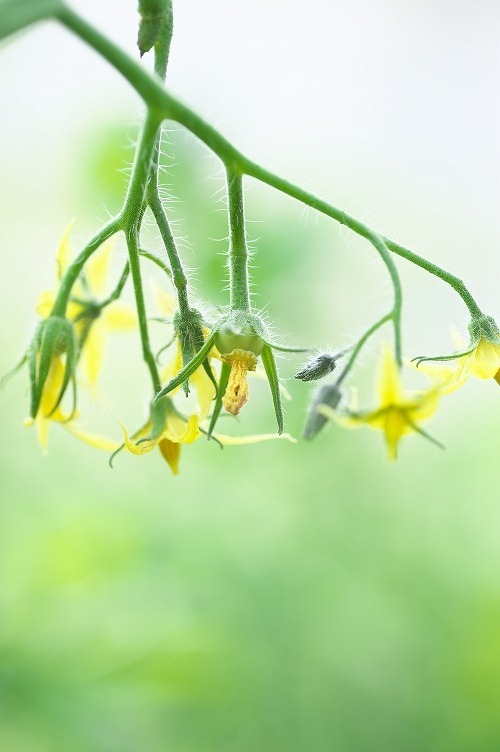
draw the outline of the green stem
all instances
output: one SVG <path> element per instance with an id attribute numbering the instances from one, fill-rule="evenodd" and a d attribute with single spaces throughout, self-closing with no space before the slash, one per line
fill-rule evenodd
<path id="1" fill-rule="evenodd" d="M 475 300 L 462 280 L 442 268 L 394 242 L 387 238 L 384 238 L 386 244 L 390 251 L 402 257 L 444 281 L 452 287 L 460 296 L 469 310 L 473 319 L 484 315 Z"/>
<path id="2" fill-rule="evenodd" d="M 173 33 L 173 10 L 171 0 L 167 0 L 163 13 L 164 15 L 162 32 L 154 47 L 154 70 L 163 83 L 165 81 L 169 58 L 171 44 Z"/>
<path id="3" fill-rule="evenodd" d="M 129 82 L 147 104 L 150 110 L 154 110 L 166 117 L 168 104 L 165 99 L 165 93 L 159 81 L 151 76 L 145 69 L 104 35 L 67 6 L 64 5 L 53 15 L 64 25 L 97 51 L 115 67 Z"/>
<path id="4" fill-rule="evenodd" d="M 346 377 L 352 368 L 362 348 L 369 338 L 382 326 L 393 318 L 393 312 L 385 315 L 376 322 L 363 334 L 354 347 L 347 363 L 337 381 L 337 386 L 339 386 Z"/>
<path id="5" fill-rule="evenodd" d="M 147 202 L 150 207 L 160 232 L 169 261 L 172 273 L 172 279 L 177 291 L 178 305 L 181 314 L 186 315 L 190 314 L 187 285 L 187 279 L 159 193 L 159 165 L 161 132 L 158 133 L 150 174 L 147 193 Z M 173 19 L 172 4 L 168 2 L 162 31 L 163 31 L 155 45 L 154 52 L 154 70 L 163 82 L 166 77 L 170 49 L 173 32 Z"/>
<path id="6" fill-rule="evenodd" d="M 120 297 L 129 275 L 130 271 L 129 263 L 127 262 L 123 270 L 122 274 L 114 291 L 100 304 L 100 308 L 104 308 L 110 304 L 115 301 Z"/>
<path id="7" fill-rule="evenodd" d="M 45 17 L 54 16 L 106 59 L 125 77 L 147 104 L 150 112 L 155 111 L 159 117 L 175 120 L 196 136 L 221 159 L 228 169 L 251 176 L 331 217 L 372 242 L 374 237 L 382 237 L 354 217 L 266 170 L 248 159 L 210 125 L 165 90 L 157 79 L 152 77 L 137 63 L 107 38 L 67 7 L 56 1 L 40 0 L 40 11 L 34 1 L 30 0 L 26 13 L 16 10 L 17 0 L 4 0 L 3 8 L 16 9 L 14 22 L 2 20 L 0 27 L 0 36 L 4 36 L 21 27 Z M 449 284 L 460 296 L 473 316 L 482 315 L 479 307 L 463 281 L 414 253 L 406 250 L 393 241 L 383 238 L 384 242 L 389 249 Z"/>
<path id="8" fill-rule="evenodd" d="M 156 364 L 150 345 L 146 309 L 140 268 L 139 229 L 142 220 L 144 203 L 159 124 L 159 119 L 154 112 L 148 111 L 142 130 L 137 148 L 127 193 L 121 214 L 128 248 L 130 269 L 132 277 L 137 309 L 143 357 L 150 372 L 154 392 L 159 391 L 161 384 Z"/>
<path id="9" fill-rule="evenodd" d="M 140 249 L 139 252 L 140 256 L 142 256 L 153 262 L 156 265 L 171 279 L 172 275 L 171 271 L 167 265 L 163 261 L 153 254 L 144 249 Z"/>
<path id="10" fill-rule="evenodd" d="M 179 309 L 182 314 L 188 314 L 190 310 L 189 305 L 187 287 L 187 278 L 182 265 L 169 224 L 159 197 L 156 183 L 150 183 L 148 190 L 148 202 L 151 209 L 161 235 L 170 263 L 172 275 L 172 279 L 177 291 Z"/>
<path id="11" fill-rule="evenodd" d="M 65 317 L 68 302 L 72 288 L 81 272 L 85 264 L 92 254 L 109 238 L 121 229 L 121 224 L 119 219 L 115 218 L 101 229 L 89 242 L 75 260 L 68 268 L 61 282 L 51 314 L 55 316 Z"/>
<path id="12" fill-rule="evenodd" d="M 161 383 L 154 356 L 153 356 L 149 340 L 148 323 L 141 278 L 139 248 L 138 230 L 136 226 L 132 225 L 126 232 L 126 237 L 129 254 L 129 260 L 134 288 L 142 348 L 143 358 L 149 370 L 152 382 L 154 393 L 158 392 L 161 387 Z"/>
<path id="13" fill-rule="evenodd" d="M 18 0 L 4 0 L 0 4 L 0 40 L 34 23 L 51 18 L 56 17 L 61 10 L 62 6 L 60 0 L 25 0 L 21 2 Z"/>
<path id="14" fill-rule="evenodd" d="M 250 311 L 250 300 L 248 274 L 248 251 L 246 241 L 244 207 L 243 186 L 241 173 L 236 173 L 228 169 L 227 173 L 229 236 L 230 241 L 229 250 L 230 287 L 230 308 Z"/>
<path id="15" fill-rule="evenodd" d="M 123 207 L 120 213 L 125 228 L 135 225 L 139 225 L 143 215 L 143 210 L 152 161 L 154 155 L 158 130 L 160 126 L 160 119 L 154 111 L 148 110 L 141 132 L 135 154 L 131 177 Z"/>

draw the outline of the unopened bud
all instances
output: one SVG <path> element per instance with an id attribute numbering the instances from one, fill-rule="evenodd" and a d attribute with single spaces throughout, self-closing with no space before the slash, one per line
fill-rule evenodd
<path id="1" fill-rule="evenodd" d="M 310 440 L 314 438 L 322 429 L 327 424 L 328 420 L 325 416 L 318 412 L 319 405 L 328 405 L 331 409 L 335 410 L 339 403 L 342 395 L 339 386 L 335 383 L 322 385 L 315 393 L 312 405 L 311 405 L 303 435 L 305 439 Z"/>
<path id="2" fill-rule="evenodd" d="M 312 381 L 321 379 L 332 373 L 336 366 L 338 360 L 342 354 L 319 353 L 307 363 L 303 367 L 294 377 L 303 381 Z"/>
<path id="3" fill-rule="evenodd" d="M 75 377 L 75 370 L 78 353 L 77 339 L 73 325 L 65 318 L 53 316 L 42 321 L 35 334 L 32 342 L 28 350 L 28 360 L 31 384 L 31 418 L 36 417 L 45 390 L 53 392 L 53 403 L 50 407 L 51 412 L 57 408 L 63 397 L 70 380 Z M 65 356 L 64 372 L 57 390 L 52 383 L 47 385 L 54 361 L 57 359 L 61 360 Z"/>

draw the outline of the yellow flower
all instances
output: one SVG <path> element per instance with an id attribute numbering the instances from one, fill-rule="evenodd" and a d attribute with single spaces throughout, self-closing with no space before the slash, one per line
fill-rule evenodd
<path id="1" fill-rule="evenodd" d="M 391 351 L 387 349 L 383 353 L 379 376 L 378 393 L 380 404 L 375 410 L 368 412 L 350 412 L 346 415 L 340 415 L 325 404 L 318 407 L 318 412 L 329 418 L 349 427 L 357 427 L 366 425 L 374 429 L 383 431 L 388 449 L 390 459 L 397 459 L 398 444 L 404 434 L 416 432 L 434 441 L 417 425 L 422 421 L 431 417 L 437 409 L 440 391 L 436 388 L 412 395 L 405 395 L 402 391 L 399 368 Z"/>
<path id="2" fill-rule="evenodd" d="M 121 423 L 124 439 L 124 445 L 132 454 L 141 455 L 148 453 L 157 447 L 175 475 L 179 474 L 179 463 L 182 444 L 191 444 L 207 432 L 205 425 L 213 404 L 216 390 L 213 382 L 201 364 L 189 377 L 189 382 L 194 388 L 196 395 L 195 403 L 186 417 L 179 411 L 171 398 L 181 391 L 181 384 L 172 390 L 168 396 L 153 404 L 150 419 L 131 437 Z M 235 445 L 248 444 L 280 438 L 296 441 L 288 434 L 267 434 L 233 437 L 227 435 L 213 434 L 213 439 L 221 445 Z M 172 317 L 178 308 L 175 299 L 164 290 L 157 288 L 155 292 L 156 304 L 159 311 L 165 316 Z M 183 361 L 181 343 L 177 336 L 175 356 L 162 372 L 162 381 L 167 382 L 174 378 L 183 368 Z M 211 361 L 222 359 L 215 345 L 207 355 L 208 363 L 212 366 Z M 205 340 L 209 335 L 209 330 L 203 329 Z M 215 378 L 218 374 L 213 369 Z"/>
<path id="3" fill-rule="evenodd" d="M 97 303 L 97 298 L 103 296 L 105 291 L 113 247 L 113 239 L 109 239 L 93 255 L 84 268 L 84 282 L 78 281 L 73 288 L 72 295 L 67 308 L 67 318 L 73 322 L 82 347 L 79 359 L 89 387 L 95 388 L 102 365 L 106 334 L 114 332 L 125 332 L 136 328 L 136 316 L 133 310 L 118 300 L 113 301 L 101 309 Z M 36 307 L 37 313 L 43 318 L 49 317 L 54 304 L 60 282 L 68 266 L 71 262 L 72 252 L 69 237 L 75 221 L 72 221 L 65 230 L 59 244 L 56 257 L 56 289 L 45 291 L 39 296 Z"/>
<path id="4" fill-rule="evenodd" d="M 150 452 L 157 445 L 175 476 L 179 471 L 180 445 L 193 443 L 201 434 L 199 427 L 199 416 L 195 413 L 186 420 L 180 417 L 169 399 L 163 426 L 157 435 L 153 435 L 153 420 L 149 420 L 131 439 L 124 426 L 120 423 L 123 433 L 125 446 L 132 454 L 140 455 Z"/>
<path id="5" fill-rule="evenodd" d="M 116 442 L 101 436 L 87 433 L 74 422 L 75 415 L 73 411 L 66 413 L 60 404 L 54 409 L 57 404 L 65 376 L 66 366 L 61 355 L 56 355 L 51 362 L 46 380 L 43 389 L 38 410 L 35 418 L 28 418 L 24 421 L 26 426 L 35 426 L 39 443 L 45 454 L 48 446 L 48 429 L 51 421 L 59 423 L 70 433 L 77 438 L 95 448 L 107 451 L 113 451 L 119 446 Z"/>
<path id="6" fill-rule="evenodd" d="M 418 369 L 432 377 L 440 391 L 444 394 L 454 391 L 464 384 L 469 378 L 486 379 L 494 378 L 500 385 L 500 343 L 494 343 L 481 336 L 475 347 L 465 355 L 457 358 L 454 362 L 448 361 L 443 365 L 429 361 L 418 363 Z"/>
<path id="7" fill-rule="evenodd" d="M 180 416 L 171 401 L 166 398 L 168 405 L 164 424 L 159 434 L 153 437 L 153 420 L 149 420 L 137 433 L 130 437 L 124 426 L 120 423 L 123 433 L 125 446 L 132 454 L 141 455 L 149 452 L 157 446 L 162 455 L 169 465 L 174 475 L 178 475 L 181 448 L 181 444 L 191 444 L 207 432 L 200 425 L 198 414 L 194 413 L 187 419 Z M 277 439 L 284 439 L 296 444 L 295 438 L 288 434 L 265 434 L 236 437 L 219 434 L 213 434 L 213 438 L 221 445 L 237 445 L 250 444 Z"/>

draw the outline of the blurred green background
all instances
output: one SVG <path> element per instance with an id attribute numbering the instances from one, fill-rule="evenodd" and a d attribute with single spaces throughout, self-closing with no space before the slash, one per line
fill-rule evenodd
<path id="1" fill-rule="evenodd" d="M 0 750 L 7 752 L 255 752 L 496 751 L 500 749 L 500 477 L 498 457 L 499 389 L 495 383 L 472 383 L 446 400 L 429 430 L 448 447 L 443 453 L 417 436 L 405 439 L 398 463 L 388 463 L 380 435 L 330 427 L 313 443 L 276 442 L 221 450 L 202 441 L 183 449 L 180 477 L 174 479 L 159 453 L 119 457 L 112 472 L 104 456 L 70 438 L 59 425 L 52 428 L 49 455 L 41 457 L 33 434 L 21 425 L 27 411 L 27 377 L 22 372 L 0 393 L 3 433 L 0 467 Z M 136 132 L 136 102 L 123 83 L 55 27 L 44 27 L 1 50 L 1 83 L 9 107 L 3 124 L 1 337 L 0 368 L 4 372 L 16 361 L 35 324 L 34 300 L 53 280 L 52 257 L 65 223 L 76 214 L 75 248 L 119 205 Z M 237 104 L 227 103 L 213 118 L 243 144 L 298 181 L 362 215 L 397 237 L 467 277 L 491 314 L 498 314 L 497 263 L 491 255 L 500 240 L 494 208 L 498 199 L 498 140 L 490 136 L 499 116 L 483 78 L 485 106 L 491 113 L 485 144 L 467 144 L 471 123 L 422 161 L 428 137 L 417 124 L 407 137 L 407 158 L 387 156 L 387 133 L 360 126 L 354 114 L 331 118 L 337 139 L 324 139 L 325 123 L 313 112 L 298 113 L 278 143 L 279 116 L 270 111 L 265 129 L 256 107 L 242 118 L 243 88 L 233 83 Z M 344 345 L 385 310 L 391 291 L 369 248 L 285 199 L 250 183 L 247 192 L 250 237 L 255 248 L 255 300 L 290 344 Z M 174 129 L 165 145 L 166 187 L 179 200 L 169 206 L 197 292 L 214 307 L 227 303 L 223 290 L 225 221 L 220 167 L 190 138 Z M 149 393 L 134 336 L 111 341 L 102 380 L 107 402 L 83 405 L 88 427 L 117 435 L 117 416 L 132 428 L 143 421 Z M 401 265 L 407 289 L 407 355 L 447 348 L 449 323 L 467 324 L 462 307 L 444 287 Z M 457 2 L 450 69 L 440 85 L 463 99 L 461 28 L 471 30 L 472 5 Z M 275 430 L 267 385 L 255 383 L 240 422 L 242 433 Z M 310 396 L 306 388 L 291 379 L 301 357 L 288 356 L 279 362 L 294 400 L 287 405 L 287 430 L 299 437 Z M 262 67 L 250 56 L 239 72 L 248 86 L 252 72 L 265 101 L 287 96 L 275 81 L 267 86 L 263 71 L 273 69 L 262 44 Z M 188 0 L 180 10 L 178 58 L 187 66 L 188 42 L 181 37 L 190 20 L 195 31 L 210 22 L 199 3 Z M 306 35 L 302 89 L 311 80 L 315 46 L 333 11 L 315 2 L 315 34 Z M 357 378 L 363 403 L 369 406 L 380 338 L 366 349 Z M 291 50 L 300 19 L 289 18 L 291 31 L 281 28 L 280 4 L 272 1 L 268 24 L 277 23 L 273 44 Z M 415 26 L 414 5 L 403 19 L 388 1 L 382 5 L 394 24 L 376 34 L 375 49 L 390 34 Z M 449 21 L 441 2 L 421 20 L 422 43 Z M 186 86 L 195 105 L 210 100 L 202 77 L 186 71 Z M 56 50 L 37 70 L 25 53 L 49 49 Z M 415 111 L 422 112 L 426 78 L 415 86 Z M 356 35 L 356 14 L 369 4 L 357 2 L 345 30 Z M 229 81 L 213 78 L 214 109 Z M 444 95 L 441 116 L 463 120 Z M 397 83 L 383 67 L 379 83 L 396 92 Z M 350 53 L 348 32 L 342 50 L 354 66 L 362 45 Z M 173 58 L 173 78 L 180 92 L 185 84 Z M 234 7 L 230 25 L 249 19 Z M 118 274 L 125 250 L 119 245 L 114 272 Z M 134 36 L 132 23 L 112 33 Z M 160 249 L 152 228 L 146 232 L 152 248 Z M 99 19 L 99 3 L 89 3 L 89 12 Z M 369 73 L 360 63 L 359 82 Z M 405 98 L 390 103 L 397 112 Z"/>

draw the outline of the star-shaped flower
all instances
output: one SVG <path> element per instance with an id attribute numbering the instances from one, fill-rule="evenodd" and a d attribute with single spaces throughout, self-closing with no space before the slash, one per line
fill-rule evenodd
<path id="1" fill-rule="evenodd" d="M 375 409 L 367 412 L 350 411 L 339 413 L 326 405 L 318 406 L 318 412 L 326 417 L 336 421 L 342 425 L 355 428 L 366 425 L 376 430 L 381 430 L 384 434 L 390 459 L 396 459 L 398 454 L 398 446 L 401 439 L 407 433 L 417 432 L 436 443 L 431 437 L 420 428 L 419 423 L 432 417 L 437 408 L 440 394 L 439 389 L 433 388 L 426 391 L 409 395 L 405 395 L 402 389 L 400 371 L 392 351 L 388 349 L 383 351 L 378 380 L 378 391 L 379 405 Z"/>

